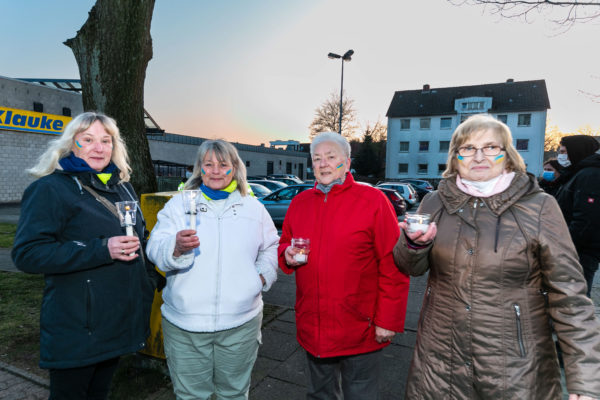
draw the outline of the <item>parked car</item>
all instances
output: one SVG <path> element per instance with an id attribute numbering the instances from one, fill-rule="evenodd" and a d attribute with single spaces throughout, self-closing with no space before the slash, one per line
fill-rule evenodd
<path id="1" fill-rule="evenodd" d="M 406 203 L 403 198 L 398 192 L 394 190 L 381 187 L 376 188 L 383 192 L 390 201 L 395 211 L 397 216 L 399 217 L 404 215 L 406 211 Z"/>
<path id="2" fill-rule="evenodd" d="M 272 191 L 276 191 L 277 190 L 285 187 L 289 185 L 282 182 L 270 180 L 262 179 L 249 179 L 248 182 L 251 183 L 256 183 L 266 187 L 267 188 Z"/>
<path id="3" fill-rule="evenodd" d="M 302 184 L 305 183 L 301 180 L 297 178 L 283 178 L 273 177 L 269 177 L 269 179 L 277 181 L 282 182 L 288 185 L 293 185 Z"/>
<path id="4" fill-rule="evenodd" d="M 291 185 L 280 189 L 258 200 L 263 204 L 270 215 L 273 221 L 277 225 L 282 225 L 288 208 L 291 201 L 297 194 L 307 189 L 311 189 L 314 185 L 306 184 L 299 185 Z"/>
<path id="5" fill-rule="evenodd" d="M 399 182 L 408 183 L 410 183 L 414 188 L 419 196 L 420 200 L 421 199 L 429 192 L 434 190 L 433 185 L 429 182 L 425 180 L 413 179 L 400 179 Z"/>
<path id="6" fill-rule="evenodd" d="M 379 184 L 375 187 L 381 187 L 395 190 L 404 198 L 408 211 L 418 203 L 418 195 L 416 191 L 412 185 L 407 183 L 389 182 L 386 182 Z"/>
<path id="7" fill-rule="evenodd" d="M 273 175 L 268 175 L 267 178 L 270 179 L 287 178 L 300 181 L 301 182 L 303 181 L 297 176 L 293 174 L 271 174 Z"/>
<path id="8" fill-rule="evenodd" d="M 272 191 L 266 187 L 261 184 L 250 182 L 249 183 L 249 184 L 256 198 L 261 198 L 271 193 L 272 193 Z"/>

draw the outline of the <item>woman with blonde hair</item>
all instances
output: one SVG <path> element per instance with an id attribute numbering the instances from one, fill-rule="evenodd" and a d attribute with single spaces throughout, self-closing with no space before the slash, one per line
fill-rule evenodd
<path id="1" fill-rule="evenodd" d="M 600 325 L 594 314 L 594 305 L 586 296 L 586 285 L 573 243 L 556 200 L 541 190 L 535 177 L 525 172 L 525 164 L 513 145 L 509 127 L 489 115 L 475 115 L 458 126 L 451 139 L 447 166 L 437 190 L 425 196 L 417 212 L 430 214 L 433 221 L 425 231 L 408 232 L 407 222 L 400 223 L 402 232 L 393 252 L 399 270 L 415 276 L 430 272 L 418 327 L 417 339 L 406 388 L 406 398 L 436 399 L 560 399 L 562 395 L 559 365 L 550 323 L 552 321 L 563 355 L 569 400 L 587 400 L 600 397 Z"/>
<path id="2" fill-rule="evenodd" d="M 128 181 L 130 174 L 126 149 L 114 120 L 100 113 L 86 112 L 75 117 L 67 126 L 63 134 L 51 143 L 38 162 L 29 172 L 39 178 L 26 189 L 22 199 L 21 214 L 12 252 L 14 264 L 23 272 L 44 274 L 45 284 L 40 323 L 40 367 L 50 369 L 50 399 L 103 399 L 107 397 L 111 381 L 121 355 L 138 351 L 144 347 L 149 331 L 149 315 L 155 287 L 161 276 L 145 260 L 140 240 L 144 235 L 144 220 L 138 208 L 133 237 L 125 235 L 114 205 L 117 201 L 138 201 L 135 193 Z"/>
<path id="3" fill-rule="evenodd" d="M 207 140 L 200 146 L 192 175 L 186 183 L 185 190 L 200 190 L 202 194 L 195 203 L 198 214 L 193 226 L 185 212 L 183 193 L 176 194 L 158 214 L 158 221 L 151 234 L 148 246 L 148 257 L 168 276 L 161 309 L 163 319 L 164 347 L 175 393 L 178 399 L 209 399 L 214 392 L 217 399 L 248 399 L 251 373 L 261 339 L 261 326 L 263 305 L 261 292 L 269 289 L 276 279 L 278 234 L 272 220 L 263 205 L 249 194 L 245 166 L 233 145 L 221 140 Z"/>

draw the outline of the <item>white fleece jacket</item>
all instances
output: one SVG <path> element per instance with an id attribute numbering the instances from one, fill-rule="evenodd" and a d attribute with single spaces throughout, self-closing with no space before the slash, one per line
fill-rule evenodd
<path id="1" fill-rule="evenodd" d="M 277 250 L 279 238 L 272 220 L 263 205 L 252 196 L 243 196 L 237 190 L 230 194 L 223 207 L 210 207 L 208 201 L 201 196 L 196 228 L 200 243 L 199 247 L 177 258 L 173 257 L 176 233 L 188 227 L 190 216 L 185 214 L 181 194 L 175 195 L 158 214 L 158 221 L 151 233 L 147 248 L 148 257 L 161 270 L 166 272 L 167 284 L 163 291 L 162 315 L 170 322 L 182 329 L 194 332 L 214 332 L 240 326 L 257 315 L 263 308 L 261 290 L 267 291 L 277 279 Z M 266 282 L 263 287 L 259 274 L 263 275 Z"/>

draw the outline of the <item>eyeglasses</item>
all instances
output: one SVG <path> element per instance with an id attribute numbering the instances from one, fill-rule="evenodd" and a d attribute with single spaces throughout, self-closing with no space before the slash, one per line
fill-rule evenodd
<path id="1" fill-rule="evenodd" d="M 488 145 L 483 147 L 479 148 L 472 146 L 467 146 L 459 147 L 457 152 L 460 156 L 465 157 L 471 157 L 476 155 L 477 151 L 481 150 L 484 156 L 494 156 L 499 155 L 501 151 L 505 151 L 505 148 L 497 145 Z"/>

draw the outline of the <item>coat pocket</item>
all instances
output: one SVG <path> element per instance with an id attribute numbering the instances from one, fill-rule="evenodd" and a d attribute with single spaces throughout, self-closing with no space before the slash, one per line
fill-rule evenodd
<path id="1" fill-rule="evenodd" d="M 93 330 L 93 318 L 92 318 L 94 306 L 94 297 L 91 280 L 88 279 L 86 282 L 85 303 L 86 307 L 85 310 L 86 314 L 85 319 L 85 327 L 87 331 L 91 334 Z"/>
<path id="2" fill-rule="evenodd" d="M 514 302 L 513 306 L 515 317 L 517 341 L 519 352 L 521 357 L 526 357 L 526 353 L 523 338 L 522 315 L 522 311 L 520 305 Z"/>

